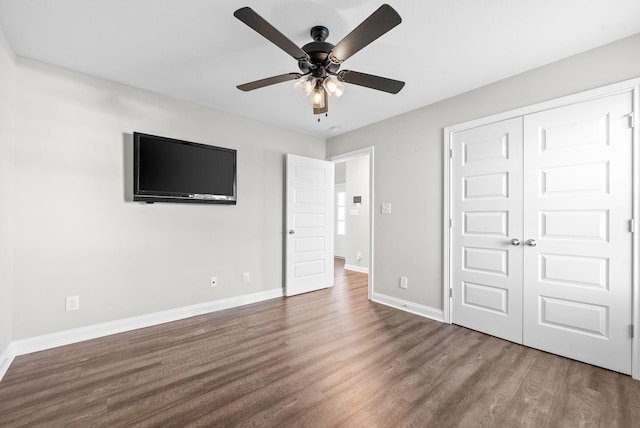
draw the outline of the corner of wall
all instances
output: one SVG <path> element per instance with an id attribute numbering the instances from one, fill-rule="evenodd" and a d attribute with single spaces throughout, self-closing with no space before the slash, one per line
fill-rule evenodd
<path id="1" fill-rule="evenodd" d="M 0 380 L 1 382 L 5 375 L 12 363 L 16 355 L 14 345 L 10 344 L 4 352 L 0 353 Z"/>
<path id="2" fill-rule="evenodd" d="M 13 359 L 11 343 L 13 339 L 13 202 L 14 135 L 16 80 L 16 57 L 4 34 L 0 28 L 0 234 L 3 238 L 0 242 L 0 380 Z"/>

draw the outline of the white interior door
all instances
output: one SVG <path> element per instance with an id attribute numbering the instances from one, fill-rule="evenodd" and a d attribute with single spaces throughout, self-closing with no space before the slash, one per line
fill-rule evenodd
<path id="1" fill-rule="evenodd" d="M 452 322 L 519 343 L 522 343 L 522 246 L 511 239 L 521 239 L 522 230 L 522 118 L 516 118 L 453 134 L 452 177 L 452 285 L 453 296 L 451 300 Z"/>
<path id="2" fill-rule="evenodd" d="M 333 216 L 334 164 L 326 161 L 287 154 L 286 193 L 286 224 L 285 275 L 286 279 L 285 294 L 290 296 L 333 286 Z"/>
<path id="3" fill-rule="evenodd" d="M 631 93 L 626 93 L 525 116 L 524 123 L 524 240 L 535 240 L 536 247 L 524 246 L 524 344 L 627 374 L 631 371 L 632 234 L 630 228 L 632 212 L 632 134 L 628 114 L 633 110 Z"/>

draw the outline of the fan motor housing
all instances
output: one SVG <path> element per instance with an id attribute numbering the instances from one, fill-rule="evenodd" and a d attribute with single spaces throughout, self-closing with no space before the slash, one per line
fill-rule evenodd
<path id="1" fill-rule="evenodd" d="M 325 41 L 329 34 L 329 30 L 323 26 L 315 26 L 310 30 L 310 34 L 314 41 L 306 44 L 302 48 L 309 56 L 311 62 L 316 70 L 321 69 L 333 73 L 337 72 L 340 66 L 339 64 L 333 64 L 328 61 L 328 55 L 335 46 Z M 304 62 L 299 62 L 299 67 L 303 73 L 309 73 L 312 69 L 308 63 Z"/>

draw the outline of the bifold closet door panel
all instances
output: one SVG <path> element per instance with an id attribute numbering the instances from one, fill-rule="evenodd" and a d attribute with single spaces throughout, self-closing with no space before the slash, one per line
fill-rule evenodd
<path id="1" fill-rule="evenodd" d="M 628 116 L 632 109 L 632 94 L 626 93 L 524 116 L 524 308 L 524 325 L 523 340 L 526 345 L 624 373 L 631 372 L 632 258 L 632 234 L 629 227 L 632 214 L 632 131 Z"/>
<path id="2" fill-rule="evenodd" d="M 515 118 L 452 134 L 452 184 L 452 282 L 453 296 L 451 302 L 452 319 L 454 323 L 519 343 L 522 343 L 522 246 L 513 245 L 510 240 L 522 237 L 522 118 Z"/>

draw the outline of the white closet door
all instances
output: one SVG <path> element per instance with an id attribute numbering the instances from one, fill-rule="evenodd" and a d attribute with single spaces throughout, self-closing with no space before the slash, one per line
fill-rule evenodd
<path id="1" fill-rule="evenodd" d="M 524 240 L 535 240 L 536 247 L 524 245 L 524 344 L 536 348 L 628 374 L 631 370 L 632 234 L 629 227 L 632 214 L 632 132 L 627 115 L 632 111 L 632 95 L 626 93 L 533 114 L 524 117 Z"/>
<path id="2" fill-rule="evenodd" d="M 452 162 L 452 211 L 453 215 L 452 242 L 452 319 L 454 323 L 516 342 L 522 343 L 522 245 L 516 246 L 511 243 L 511 239 L 521 239 L 522 232 L 522 118 L 516 118 L 453 134 L 452 144 L 454 152 Z"/>

